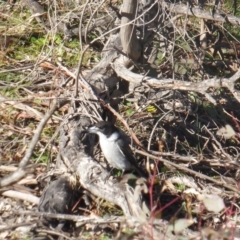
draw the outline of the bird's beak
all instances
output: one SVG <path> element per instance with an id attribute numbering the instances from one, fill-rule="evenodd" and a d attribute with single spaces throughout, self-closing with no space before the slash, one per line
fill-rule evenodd
<path id="1" fill-rule="evenodd" d="M 90 133 L 97 133 L 99 129 L 95 126 L 90 126 L 92 127 L 89 127 L 87 131 Z"/>

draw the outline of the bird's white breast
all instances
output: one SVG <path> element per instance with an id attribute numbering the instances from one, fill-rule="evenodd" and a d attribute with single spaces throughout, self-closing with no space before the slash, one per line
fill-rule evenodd
<path id="1" fill-rule="evenodd" d="M 128 161 L 119 147 L 117 143 L 117 141 L 119 137 L 119 133 L 117 132 L 116 132 L 111 135 L 112 136 L 106 137 L 104 134 L 100 133 L 99 136 L 100 146 L 103 153 L 106 159 L 111 166 L 118 169 L 129 169 L 131 168 L 131 164 Z"/>

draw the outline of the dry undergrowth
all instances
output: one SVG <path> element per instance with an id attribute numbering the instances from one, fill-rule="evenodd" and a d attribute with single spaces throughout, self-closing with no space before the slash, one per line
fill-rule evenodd
<path id="1" fill-rule="evenodd" d="M 209 86 L 207 90 L 198 91 L 202 82 L 216 78 L 224 81 L 239 72 L 240 39 L 239 27 L 232 22 L 235 17 L 240 18 L 239 7 L 227 2 L 209 16 L 219 16 L 218 11 L 228 15 L 231 23 L 209 20 L 204 22 L 194 11 L 195 2 L 187 15 L 177 11 L 169 12 L 163 4 L 155 5 L 155 17 L 150 15 L 151 5 L 138 9 L 137 33 L 138 39 L 142 39 L 143 50 L 138 61 L 133 64 L 133 72 L 154 79 L 169 80 L 169 84 L 156 88 L 147 81 L 136 87 L 132 86 L 131 77 L 126 80 L 131 82 L 128 93 L 124 92 L 127 86 L 123 76 L 113 68 L 122 78 L 118 86 L 111 90 L 110 96 L 106 102 L 115 100 L 118 104 L 120 117 L 115 124 L 127 131 L 123 123 L 123 118 L 145 150 L 139 147 L 135 150 L 140 163 L 148 168 L 152 175 L 147 184 L 149 193 L 145 196 L 147 205 L 153 218 L 167 220 L 167 226 L 172 227 L 175 219 L 185 219 L 182 229 L 190 225 L 196 234 L 193 238 L 224 239 L 230 239 L 238 236 L 239 189 L 240 113 L 238 76 L 233 82 L 235 89 L 221 88 L 221 83 Z M 1 10 L 0 17 L 0 134 L 0 173 L 1 179 L 17 170 L 18 164 L 25 156 L 32 138 L 37 128 L 55 97 L 63 93 L 70 98 L 69 92 L 73 91 L 75 86 L 73 81 L 79 60 L 82 56 L 81 68 L 84 76 L 101 60 L 101 52 L 111 32 L 119 31 L 120 20 L 116 20 L 119 15 L 118 10 L 120 3 L 112 0 L 112 8 L 108 2 L 88 1 L 87 5 L 80 1 L 39 1 L 41 8 L 35 13 L 31 1 L 8 1 L 0 3 Z M 70 239 L 81 237 L 88 239 L 110 239 L 124 235 L 134 239 L 135 232 L 144 239 L 155 238 L 153 230 L 130 226 L 124 221 L 110 219 L 103 224 L 102 219 L 86 220 L 82 226 L 75 229 L 70 228 L 64 233 L 41 226 L 38 216 L 33 216 L 25 210 L 35 211 L 44 186 L 38 182 L 46 171 L 53 169 L 58 151 L 59 128 L 71 105 L 69 103 L 54 112 L 45 126 L 31 156 L 26 176 L 17 183 L 1 188 L 0 219 L 0 239 L 34 239 L 41 234 L 47 239 L 63 236 Z M 122 216 L 121 210 L 103 200 L 95 199 L 95 203 L 79 205 L 77 210 L 85 216 Z M 208 14 L 213 7 L 210 2 L 206 2 L 202 11 Z M 223 198 L 225 207 L 220 213 L 211 205 L 220 205 Z M 206 196 L 214 195 L 209 207 L 206 203 Z M 81 27 L 81 43 L 79 43 L 79 23 Z M 176 234 L 182 233 L 174 228 Z M 187 83 L 195 85 L 189 88 Z M 173 79 L 181 81 L 173 83 Z M 186 6 L 184 1 L 181 6 Z"/>

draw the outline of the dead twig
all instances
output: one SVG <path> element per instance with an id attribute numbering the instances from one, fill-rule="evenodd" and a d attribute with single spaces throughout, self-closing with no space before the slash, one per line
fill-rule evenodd
<path id="1" fill-rule="evenodd" d="M 24 157 L 21 161 L 19 165 L 19 167 L 17 171 L 5 177 L 0 180 L 0 187 L 8 186 L 9 185 L 17 181 L 18 181 L 25 176 L 26 172 L 26 170 L 24 169 L 27 165 L 32 155 L 34 149 L 39 140 L 41 133 L 43 129 L 47 122 L 54 112 L 57 109 L 66 103 L 66 101 L 58 102 L 57 99 L 55 99 L 52 104 L 51 108 L 50 109 L 45 115 L 40 122 L 37 128 L 29 146 L 26 152 Z"/>
<path id="2" fill-rule="evenodd" d="M 0 232 L 2 232 L 14 229 L 19 227 L 33 225 L 38 221 L 35 220 L 31 220 L 31 222 L 22 223 L 10 225 L 11 226 L 0 227 Z"/>
<path id="3" fill-rule="evenodd" d="M 205 175 L 195 171 L 188 168 L 172 162 L 162 158 L 162 157 L 155 156 L 146 152 L 139 150 L 135 150 L 136 152 L 137 153 L 159 161 L 172 166 L 179 170 L 180 170 L 192 175 L 201 179 L 209 181 L 219 186 L 221 186 L 229 190 L 234 192 L 235 193 L 240 194 L 240 191 L 236 188 L 232 188 L 234 187 L 229 186 L 229 184 L 218 181 L 213 178 L 209 177 Z"/>
<path id="4" fill-rule="evenodd" d="M 129 127 L 127 123 L 120 114 L 113 109 L 110 105 L 111 104 L 105 104 L 102 100 L 101 102 L 103 105 L 105 107 L 115 115 L 118 119 L 118 120 L 122 122 L 127 129 L 134 141 L 137 145 L 142 146 L 141 142 L 138 139 L 131 129 Z"/>
<path id="5" fill-rule="evenodd" d="M 67 235 L 60 232 L 55 231 L 57 230 L 50 230 L 40 229 L 36 229 L 36 232 L 42 233 L 46 233 L 50 235 L 54 235 L 56 236 L 63 237 L 63 239 L 73 240 L 72 239 L 74 238 L 66 236 Z"/>
<path id="6" fill-rule="evenodd" d="M 31 194 L 24 193 L 12 190 L 9 190 L 4 192 L 3 191 L 2 195 L 5 196 L 13 198 L 19 199 L 30 202 L 36 205 L 39 203 L 39 198 Z"/>
<path id="7" fill-rule="evenodd" d="M 201 9 L 198 7 L 191 7 L 191 11 L 188 11 L 188 7 L 187 5 L 179 4 L 170 4 L 164 1 L 161 2 L 162 7 L 164 7 L 170 11 L 171 12 L 177 13 L 180 14 L 186 14 L 186 12 L 189 16 L 193 16 L 199 18 L 208 19 L 213 21 L 224 22 L 230 22 L 230 23 L 235 25 L 239 25 L 240 19 L 240 18 L 235 16 L 229 15 L 219 14 L 215 13 L 214 15 L 210 12 L 212 11 L 205 11 Z"/>
<path id="8" fill-rule="evenodd" d="M 169 79 L 158 79 L 150 77 L 145 77 L 140 74 L 134 73 L 122 65 L 117 64 L 113 62 L 112 67 L 119 77 L 124 79 L 129 82 L 139 85 L 143 83 L 147 84 L 150 87 L 157 89 L 166 89 L 188 91 L 197 92 L 204 95 L 212 104 L 216 105 L 217 104 L 216 100 L 206 91 L 210 88 L 221 88 L 223 87 L 228 89 L 234 96 L 240 104 L 240 92 L 235 90 L 234 85 L 235 81 L 239 80 L 240 74 L 240 69 L 230 78 L 225 78 L 221 79 L 213 78 L 201 81 L 196 83 L 194 82 L 188 82 L 179 80 Z"/>

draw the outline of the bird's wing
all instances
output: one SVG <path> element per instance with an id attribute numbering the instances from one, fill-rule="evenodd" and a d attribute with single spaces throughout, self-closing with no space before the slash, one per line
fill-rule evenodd
<path id="1" fill-rule="evenodd" d="M 119 149 L 122 153 L 127 159 L 138 173 L 143 176 L 146 175 L 144 172 L 138 165 L 131 149 L 129 145 L 129 141 L 122 136 L 122 138 L 117 140 L 115 141 L 117 141 L 117 145 L 119 148 Z"/>

